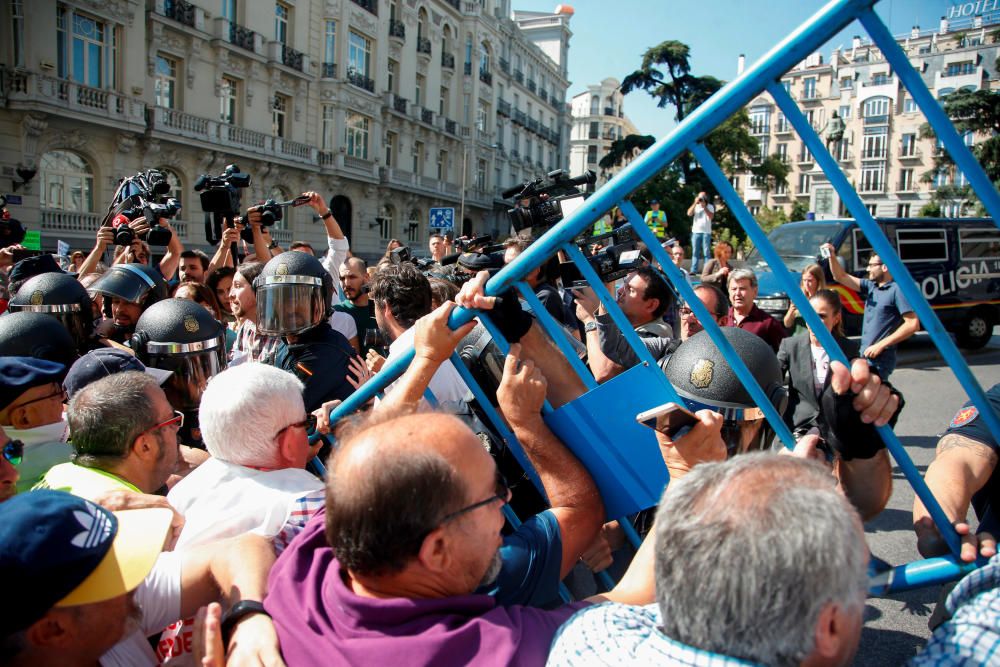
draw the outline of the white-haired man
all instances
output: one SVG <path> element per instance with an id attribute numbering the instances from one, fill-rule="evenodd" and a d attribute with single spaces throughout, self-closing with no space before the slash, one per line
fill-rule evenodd
<path id="1" fill-rule="evenodd" d="M 273 539 L 274 550 L 280 553 L 324 502 L 324 483 L 303 469 L 312 454 L 306 431 L 315 424 L 315 417 L 306 413 L 302 397 L 302 384 L 294 375 L 275 367 L 250 361 L 228 369 L 213 377 L 202 397 L 199 415 L 204 443 L 212 457 L 176 485 L 167 496 L 168 501 L 186 520 L 175 549 L 183 549 L 250 532 Z M 159 647 L 161 661 L 189 657 L 184 649 L 195 629 L 189 619 L 165 628 Z"/>

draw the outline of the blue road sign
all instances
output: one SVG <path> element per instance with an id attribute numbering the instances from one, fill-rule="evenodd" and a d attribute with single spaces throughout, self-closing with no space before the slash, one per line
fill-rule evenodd
<path id="1" fill-rule="evenodd" d="M 454 228 L 455 210 L 453 207 L 436 207 L 429 209 L 429 228 L 434 229 L 448 230 Z"/>

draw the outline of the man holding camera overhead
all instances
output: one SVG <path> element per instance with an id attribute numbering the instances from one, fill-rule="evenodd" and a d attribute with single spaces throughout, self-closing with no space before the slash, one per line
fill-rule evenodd
<path id="1" fill-rule="evenodd" d="M 692 216 L 692 265 L 690 270 L 692 274 L 697 274 L 702 262 L 706 261 L 710 258 L 711 230 L 716 208 L 708 200 L 707 193 L 701 190 L 687 211 L 688 216 Z"/>

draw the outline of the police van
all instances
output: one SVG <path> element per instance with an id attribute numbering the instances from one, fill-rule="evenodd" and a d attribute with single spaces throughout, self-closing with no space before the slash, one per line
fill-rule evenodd
<path id="1" fill-rule="evenodd" d="M 946 329 L 955 334 L 958 345 L 968 349 L 979 349 L 990 340 L 994 326 L 1000 322 L 1000 231 L 989 218 L 946 219 L 930 218 L 875 218 Z M 820 245 L 829 242 L 836 248 L 839 259 L 849 273 L 862 278 L 867 278 L 867 263 L 873 249 L 854 219 L 837 219 L 795 222 L 782 225 L 771 232 L 769 238 L 788 269 L 797 277 L 806 266 L 815 262 L 823 267 L 830 288 L 839 293 L 844 309 L 844 322 L 848 335 L 860 334 L 864 301 L 856 291 L 832 282 L 828 262 L 820 257 Z M 759 282 L 758 306 L 781 321 L 788 308 L 790 300 L 769 266 L 755 249 L 747 258 L 746 263 L 757 275 Z"/>

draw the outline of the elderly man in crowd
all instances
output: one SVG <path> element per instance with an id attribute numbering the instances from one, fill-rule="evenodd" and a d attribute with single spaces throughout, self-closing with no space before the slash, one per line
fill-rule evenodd
<path id="1" fill-rule="evenodd" d="M 26 459 L 19 472 L 21 480 L 16 487 L 20 491 L 27 491 L 53 466 L 69 461 L 73 450 L 67 442 L 68 427 L 63 417 L 63 403 L 65 396 L 61 383 L 65 373 L 65 366 L 59 363 L 30 357 L 9 356 L 0 358 L 0 424 L 8 437 L 22 443 Z"/>
<path id="2" fill-rule="evenodd" d="M 769 344 L 777 354 L 781 340 L 787 336 L 787 332 L 778 321 L 756 306 L 755 302 L 758 292 L 758 282 L 755 273 L 748 269 L 738 269 L 730 274 L 728 281 L 728 288 L 731 305 L 725 321 L 726 326 L 732 326 L 744 329 L 753 333 Z"/>
<path id="3" fill-rule="evenodd" d="M 680 664 L 849 665 L 860 640 L 867 583 L 867 552 L 861 522 L 846 498 L 831 485 L 829 473 L 817 464 L 791 457 L 760 453 L 741 456 L 722 463 L 701 465 L 669 485 L 657 514 L 655 560 L 657 604 L 643 607 L 612 604 L 593 605 L 577 614 L 559 631 L 547 665 L 653 665 Z M 705 554 L 706 544 L 712 544 L 712 554 Z"/>
<path id="4" fill-rule="evenodd" d="M 156 379 L 139 371 L 128 371 L 110 375 L 87 386 L 78 392 L 69 403 L 68 418 L 74 452 L 73 461 L 53 466 L 39 483 L 38 487 L 66 491 L 92 500 L 109 491 L 122 490 L 149 494 L 161 491 L 178 464 L 178 431 L 183 423 L 183 414 L 173 409 Z"/>

